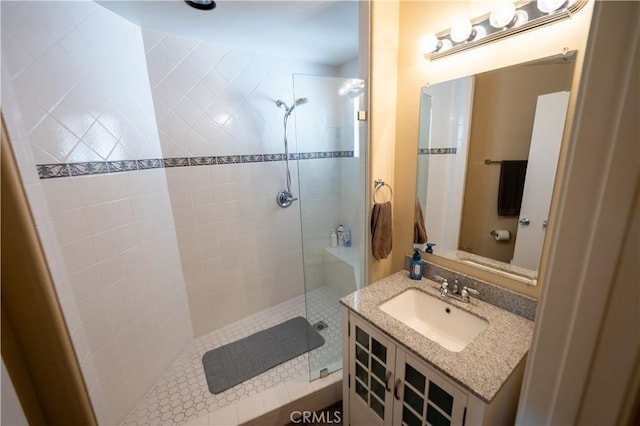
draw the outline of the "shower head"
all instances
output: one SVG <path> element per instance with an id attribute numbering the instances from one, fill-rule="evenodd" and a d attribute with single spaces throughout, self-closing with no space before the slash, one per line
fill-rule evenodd
<path id="1" fill-rule="evenodd" d="M 299 98 L 294 101 L 294 104 L 290 107 L 287 106 L 285 102 L 281 100 L 277 100 L 276 102 L 276 106 L 280 108 L 283 106 L 286 111 L 285 115 L 288 117 L 293 111 L 297 106 L 308 103 L 309 102 L 308 98 Z"/>

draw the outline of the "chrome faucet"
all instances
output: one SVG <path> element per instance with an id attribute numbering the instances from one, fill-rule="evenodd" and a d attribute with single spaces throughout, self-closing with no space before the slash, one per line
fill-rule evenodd
<path id="1" fill-rule="evenodd" d="M 450 297 L 468 304 L 471 300 L 470 293 L 478 297 L 480 293 L 476 290 L 465 286 L 458 292 L 458 284 L 457 280 L 454 280 L 454 284 L 450 287 L 447 279 L 437 275 L 433 277 L 434 279 L 441 282 L 440 289 L 440 297 L 443 299 Z"/>

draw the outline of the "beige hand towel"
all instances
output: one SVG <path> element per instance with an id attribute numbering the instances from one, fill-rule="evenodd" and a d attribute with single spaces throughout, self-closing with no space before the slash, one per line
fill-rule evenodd
<path id="1" fill-rule="evenodd" d="M 372 245 L 372 250 L 375 259 L 379 260 L 387 258 L 391 252 L 392 246 L 392 209 L 391 202 L 385 202 L 383 203 L 375 203 L 373 207 L 371 221 Z"/>
<path id="2" fill-rule="evenodd" d="M 414 220 L 414 244 L 425 244 L 428 238 L 424 221 L 424 217 L 422 209 L 420 203 L 418 199 L 416 199 L 415 207 Z"/>

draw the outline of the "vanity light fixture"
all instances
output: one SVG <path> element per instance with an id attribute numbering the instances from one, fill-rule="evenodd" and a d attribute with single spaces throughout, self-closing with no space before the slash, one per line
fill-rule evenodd
<path id="1" fill-rule="evenodd" d="M 464 19 L 456 20 L 450 29 L 441 32 L 437 34 L 427 33 L 420 41 L 419 48 L 425 58 L 433 60 L 471 48 L 482 45 L 548 24 L 569 18 L 578 11 L 586 4 L 586 0 L 528 0 L 515 2 L 511 0 L 503 0 L 489 13 L 472 20 Z"/>

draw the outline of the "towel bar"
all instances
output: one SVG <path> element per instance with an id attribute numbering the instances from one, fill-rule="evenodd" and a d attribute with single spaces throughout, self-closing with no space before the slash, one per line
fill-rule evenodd
<path id="1" fill-rule="evenodd" d="M 377 202 L 375 197 L 377 192 L 381 187 L 385 186 L 389 188 L 390 194 L 390 201 L 392 200 L 393 196 L 393 191 L 391 187 L 381 179 L 376 179 L 374 182 L 374 192 L 372 198 L 375 205 Z"/>

